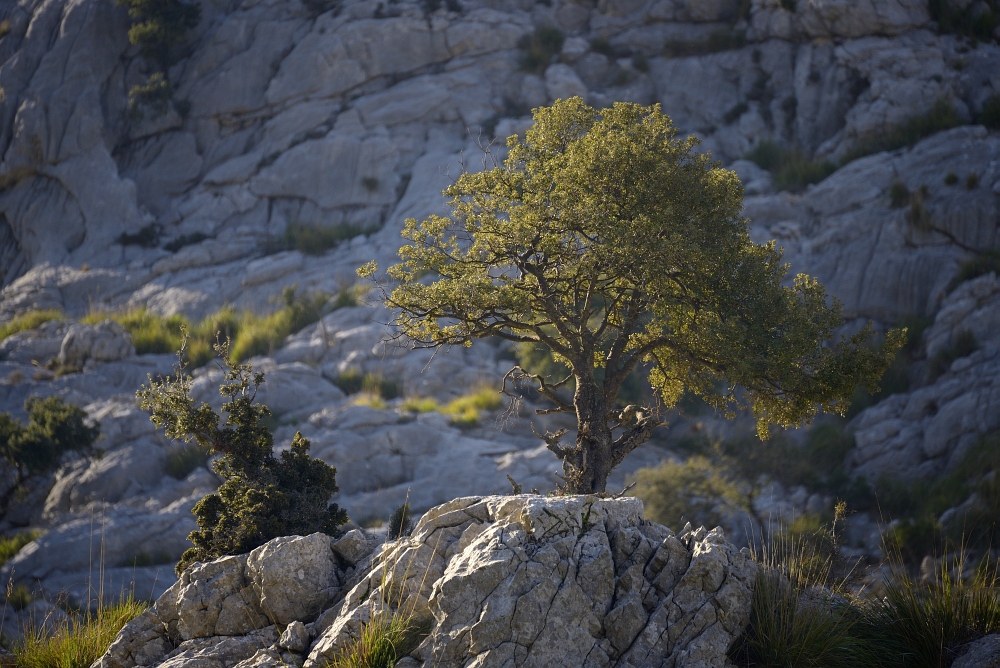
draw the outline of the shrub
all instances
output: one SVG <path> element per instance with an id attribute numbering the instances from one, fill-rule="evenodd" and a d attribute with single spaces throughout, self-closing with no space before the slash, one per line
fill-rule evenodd
<path id="1" fill-rule="evenodd" d="M 404 503 L 395 509 L 388 520 L 387 527 L 387 539 L 394 540 L 411 534 L 413 527 L 413 521 L 409 503 Z"/>
<path id="2" fill-rule="evenodd" d="M 61 311 L 54 309 L 36 309 L 24 313 L 15 317 L 6 323 L 0 325 L 0 341 L 1 341 L 19 332 L 35 329 L 46 322 L 63 319 Z"/>
<path id="3" fill-rule="evenodd" d="M 128 233 L 124 232 L 117 238 L 117 243 L 121 245 L 137 245 L 146 248 L 154 248 L 158 243 L 161 230 L 159 225 L 155 223 L 151 223 L 144 226 L 134 233 Z"/>
<path id="4" fill-rule="evenodd" d="M 742 48 L 746 43 L 746 31 L 741 30 L 721 28 L 711 32 L 706 38 L 694 40 L 669 40 L 664 46 L 664 54 L 669 57 L 683 57 L 703 55 Z"/>
<path id="5" fill-rule="evenodd" d="M 970 173 L 966 179 L 965 185 L 967 190 L 973 190 L 977 188 L 979 184 L 979 179 L 978 174 L 974 173 Z"/>
<path id="6" fill-rule="evenodd" d="M 6 413 L 0 413 L 0 455 L 15 471 L 15 486 L 3 496 L 3 504 L 5 508 L 11 497 L 29 477 L 49 473 L 58 467 L 64 454 L 70 452 L 79 452 L 89 455 L 93 454 L 93 444 L 99 434 L 99 426 L 95 423 L 89 425 L 86 413 L 78 406 L 66 403 L 58 397 L 52 396 L 46 398 L 32 397 L 25 402 L 24 407 L 29 415 L 28 424 L 22 425 Z"/>
<path id="7" fill-rule="evenodd" d="M 992 94 L 984 103 L 978 115 L 978 122 L 990 129 L 1000 129 L 1000 94 Z"/>
<path id="8" fill-rule="evenodd" d="M 147 109 L 157 116 L 161 115 L 167 112 L 173 91 L 173 87 L 162 72 L 155 72 L 148 76 L 144 84 L 133 86 L 129 91 L 129 111 L 135 119 L 142 119 Z M 144 247 L 154 247 L 159 241 L 158 229 L 156 234 L 151 236 L 147 239 L 140 237 L 135 243 Z M 120 240 L 121 245 L 127 245 L 127 241 Z M 122 234 L 123 239 L 127 235 Z"/>
<path id="9" fill-rule="evenodd" d="M 182 0 L 117 0 L 118 4 L 128 8 L 129 15 L 133 22 L 128 34 L 131 44 L 139 47 L 143 56 L 155 60 L 163 69 L 171 63 L 171 48 L 182 40 L 187 31 L 197 26 L 201 15 L 200 5 L 195 2 L 186 2 Z"/>
<path id="10" fill-rule="evenodd" d="M 948 172 L 943 182 L 948 186 L 957 184 L 958 180 L 958 176 L 953 172 Z"/>
<path id="11" fill-rule="evenodd" d="M 24 546 L 40 537 L 45 532 L 38 530 L 30 530 L 24 532 L 18 533 L 6 538 L 0 538 L 0 567 L 16 555 Z"/>
<path id="12" fill-rule="evenodd" d="M 228 341 L 216 345 L 215 349 L 227 371 L 218 391 L 227 399 L 221 408 L 228 416 L 220 427 L 220 416 L 209 404 L 196 405 L 190 394 L 192 378 L 184 372 L 182 347 L 174 376 L 160 381 L 152 381 L 137 392 L 141 408 L 150 411 L 152 421 L 170 437 L 192 441 L 220 456 L 213 463 L 213 469 L 224 481 L 216 493 L 207 495 L 192 508 L 199 528 L 188 536 L 194 546 L 186 551 L 175 568 L 179 574 L 194 562 L 209 560 L 225 555 L 245 553 L 275 537 L 292 534 L 304 535 L 320 531 L 335 535 L 347 518 L 346 513 L 328 499 L 338 491 L 335 468 L 308 455 L 309 441 L 296 432 L 289 449 L 276 458 L 273 452 L 273 434 L 264 422 L 270 413 L 266 406 L 255 402 L 257 388 L 265 380 L 262 373 L 254 373 L 251 365 L 237 362 L 231 357 Z"/>
<path id="13" fill-rule="evenodd" d="M 96 613 L 85 613 L 81 615 L 71 615 L 57 625 L 54 634 L 45 624 L 28 626 L 22 640 L 13 643 L 12 649 L 19 668 L 87 668 L 104 654 L 122 628 L 146 609 L 147 604 L 129 597 L 112 606 L 100 606 Z"/>
<path id="14" fill-rule="evenodd" d="M 644 468 L 636 472 L 634 494 L 643 501 L 647 518 L 678 530 L 689 520 L 694 526 L 702 525 L 712 527 L 719 524 L 727 512 L 735 512 L 743 507 L 745 498 L 739 484 L 725 468 L 701 456 L 693 456 L 681 464 L 670 462 L 651 468 Z"/>
<path id="15" fill-rule="evenodd" d="M 345 223 L 329 226 L 312 225 L 294 222 L 288 224 L 282 236 L 276 239 L 269 240 L 265 245 L 265 252 L 272 253 L 289 250 L 296 250 L 309 255 L 321 255 L 343 242 L 358 236 L 378 231 L 376 227 Z M 374 183 L 376 188 L 378 184 L 376 179 Z"/>
<path id="16" fill-rule="evenodd" d="M 538 27 L 533 33 L 523 36 L 518 45 L 524 52 L 522 56 L 520 65 L 522 70 L 542 73 L 557 54 L 561 51 L 565 38 L 562 32 L 557 29 L 549 27 Z"/>
<path id="17" fill-rule="evenodd" d="M 952 105 L 944 99 L 937 101 L 927 113 L 914 116 L 892 128 L 860 138 L 855 147 L 844 155 L 841 164 L 846 164 L 856 159 L 876 153 L 912 146 L 922 139 L 938 132 L 960 125 L 961 121 Z"/>
<path id="18" fill-rule="evenodd" d="M 165 473 L 178 480 L 183 480 L 196 469 L 203 466 L 208 462 L 209 450 L 201 445 L 190 443 L 185 443 L 173 447 L 167 454 L 165 464 Z"/>
<path id="19" fill-rule="evenodd" d="M 769 140 L 761 142 L 745 157 L 772 173 L 775 187 L 780 190 L 801 191 L 806 186 L 823 180 L 837 169 L 830 161 L 812 161 L 797 147 L 787 148 Z"/>

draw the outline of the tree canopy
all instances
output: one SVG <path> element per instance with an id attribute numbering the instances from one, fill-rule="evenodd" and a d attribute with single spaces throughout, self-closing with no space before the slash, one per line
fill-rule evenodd
<path id="1" fill-rule="evenodd" d="M 464 172 L 445 192 L 452 215 L 406 220 L 403 236 L 411 241 L 398 251 L 402 261 L 386 271 L 395 284 L 385 303 L 396 311 L 395 324 L 417 346 L 469 345 L 474 338 L 496 336 L 510 341 L 543 343 L 571 370 L 565 379 L 546 378 L 515 368 L 509 376 L 529 376 L 555 408 L 545 410 L 577 414 L 576 442 L 562 444 L 563 431 L 544 435 L 549 448 L 561 459 L 567 493 L 604 492 L 608 473 L 662 424 L 660 416 L 688 390 L 729 416 L 742 407 L 752 411 L 763 439 L 771 425 L 792 426 L 808 420 L 821 410 L 843 413 L 859 384 L 874 389 L 902 341 L 903 333 L 894 330 L 877 346 L 870 325 L 851 337 L 830 341 L 843 320 L 840 307 L 817 280 L 801 274 L 786 285 L 788 267 L 775 243 L 757 244 L 750 240 L 747 220 L 741 216 L 743 188 L 737 176 L 696 151 L 697 138 L 681 138 L 662 109 L 621 102 L 599 112 L 574 97 L 534 111 L 534 124 L 523 139 L 508 137 L 506 159 L 479 173 Z M 662 405 L 618 407 L 615 400 L 628 374 L 641 365 Z M 358 274 L 373 277 L 378 268 L 370 262 Z M 572 402 L 558 390 L 573 386 Z"/>

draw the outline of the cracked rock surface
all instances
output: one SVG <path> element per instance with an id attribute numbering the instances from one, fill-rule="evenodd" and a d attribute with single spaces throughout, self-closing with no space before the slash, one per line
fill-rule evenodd
<path id="1" fill-rule="evenodd" d="M 125 627 L 96 668 L 125 668 L 180 665 L 181 660 L 209 661 L 220 667 L 260 668 L 288 663 L 313 668 L 322 666 L 355 639 L 374 615 L 411 614 L 429 630 L 425 640 L 398 665 L 417 666 L 630 667 L 710 668 L 730 665 L 725 652 L 747 622 L 756 567 L 747 554 L 726 541 L 721 529 L 687 528 L 679 535 L 643 518 L 643 504 L 635 498 L 606 499 L 590 496 L 550 497 L 523 495 L 459 498 L 427 511 L 409 537 L 377 546 L 354 568 L 338 556 L 347 545 L 357 546 L 358 535 L 341 537 L 345 545 L 320 534 L 276 539 L 247 555 L 195 565 L 148 611 Z M 285 596 L 282 616 L 260 588 L 260 564 L 265 561 L 273 595 Z M 294 594 L 299 591 L 321 592 L 332 604 L 320 613 L 312 600 Z"/>

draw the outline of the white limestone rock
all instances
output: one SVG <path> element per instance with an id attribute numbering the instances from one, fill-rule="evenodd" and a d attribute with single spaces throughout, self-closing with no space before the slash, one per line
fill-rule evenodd
<path id="1" fill-rule="evenodd" d="M 69 327 L 61 344 L 58 359 L 60 365 L 81 368 L 89 361 L 98 362 L 118 361 L 135 355 L 135 349 L 132 343 L 131 336 L 119 323 L 106 319 L 96 325 L 77 323 Z"/>

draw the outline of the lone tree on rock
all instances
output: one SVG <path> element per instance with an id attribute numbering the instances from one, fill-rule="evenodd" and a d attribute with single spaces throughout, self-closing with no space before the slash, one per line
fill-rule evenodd
<path id="1" fill-rule="evenodd" d="M 534 111 L 534 124 L 523 141 L 510 136 L 505 161 L 479 173 L 465 172 L 446 190 L 452 217 L 433 216 L 421 222 L 407 219 L 403 236 L 413 242 L 398 251 L 403 263 L 388 268 L 388 276 L 398 283 L 384 302 L 396 311 L 395 324 L 418 348 L 470 343 L 475 338 L 496 336 L 509 341 L 543 343 L 570 371 L 564 379 L 549 379 L 515 367 L 505 379 L 528 378 L 554 406 L 539 413 L 572 412 L 578 417 L 575 443 L 563 444 L 565 430 L 544 435 L 548 448 L 562 460 L 566 493 L 604 493 L 609 473 L 661 424 L 661 410 L 674 406 L 686 389 L 730 417 L 738 407 L 752 410 L 762 439 L 771 425 L 791 426 L 810 419 L 820 410 L 843 413 L 859 384 L 874 391 L 905 333 L 892 330 L 877 347 L 870 325 L 848 339 L 829 341 L 843 321 L 840 307 L 817 280 L 798 274 L 790 286 L 781 284 L 788 270 L 775 243 L 755 244 L 748 235 L 748 221 L 742 217 L 742 186 L 736 175 L 696 152 L 697 138 L 681 139 L 661 109 L 622 102 L 599 112 L 574 97 Z M 626 378 L 641 363 L 662 406 L 621 406 L 615 402 Z M 358 274 L 372 278 L 378 267 L 370 262 Z M 558 391 L 573 386 L 572 403 Z M 436 281 L 418 280 L 435 273 Z"/>

